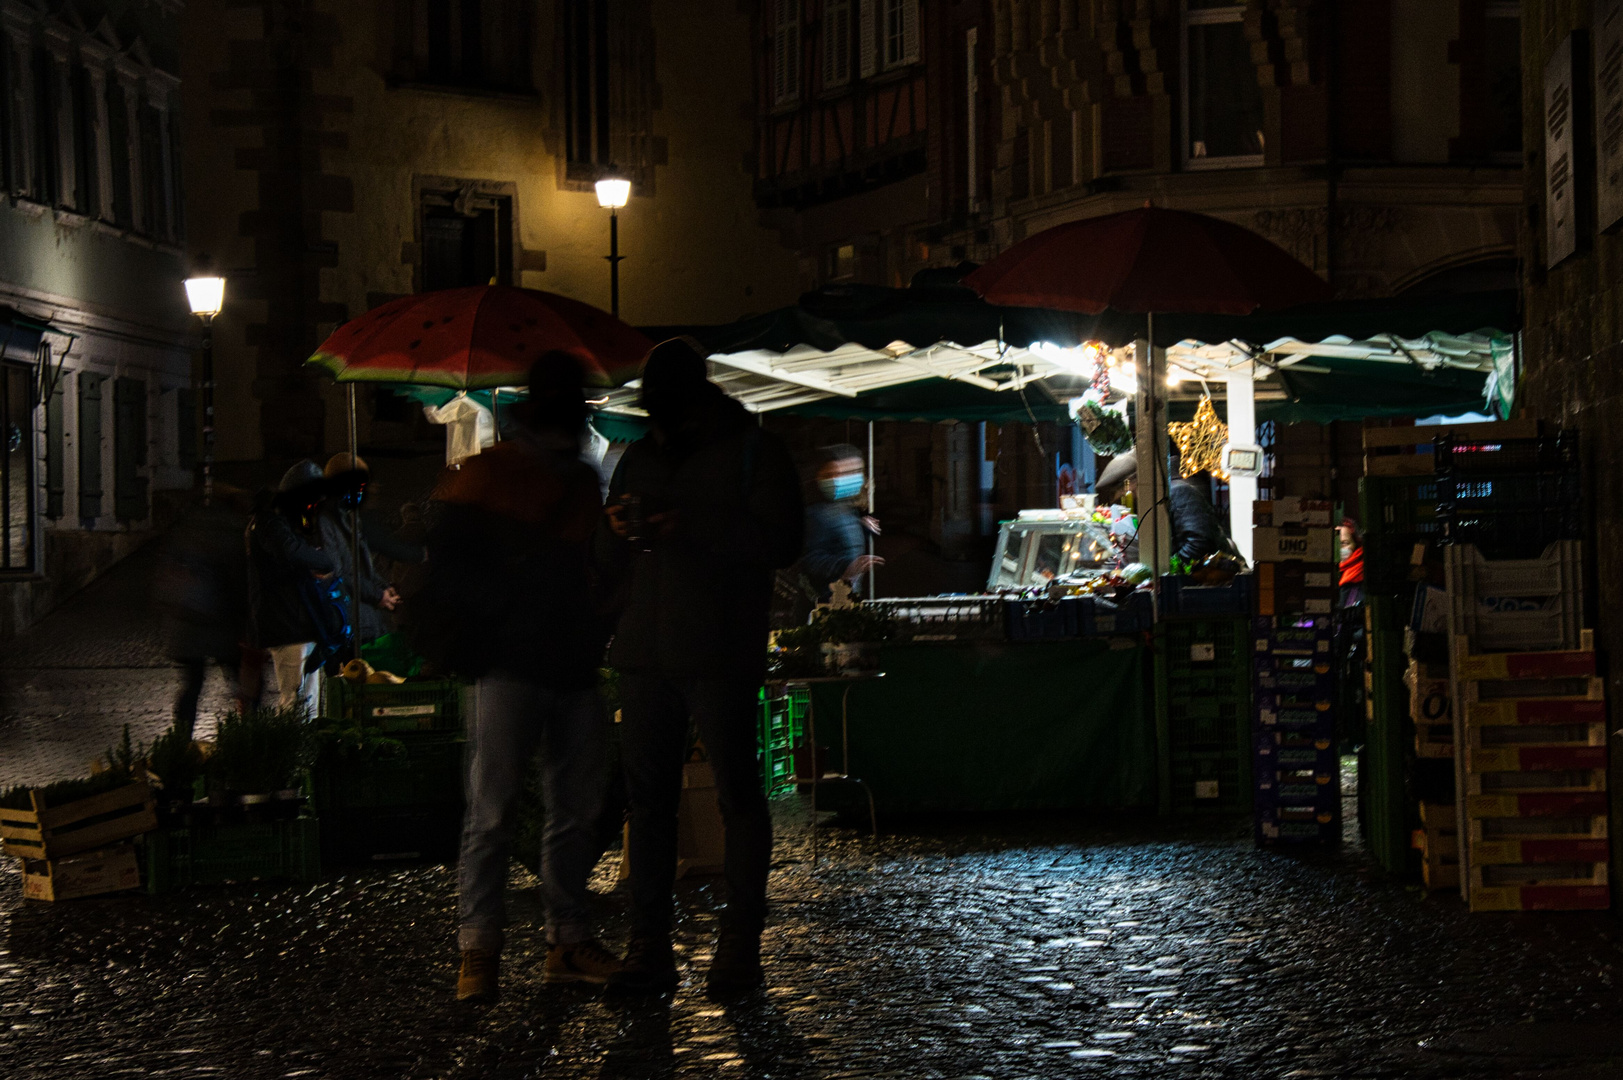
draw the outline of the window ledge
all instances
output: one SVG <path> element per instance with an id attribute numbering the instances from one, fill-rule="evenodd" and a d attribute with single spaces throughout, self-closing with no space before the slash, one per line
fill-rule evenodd
<path id="1" fill-rule="evenodd" d="M 1215 170 L 1261 168 L 1266 165 L 1265 156 L 1253 155 L 1214 157 L 1192 157 L 1184 159 L 1183 168 L 1187 171 L 1210 171 Z"/>
<path id="2" fill-rule="evenodd" d="M 58 224 L 71 228 L 79 228 L 91 224 L 91 218 L 70 209 L 58 209 L 54 211 L 55 219 Z"/>
<path id="3" fill-rule="evenodd" d="M 23 195 L 14 195 L 12 202 L 14 208 L 32 217 L 41 217 L 50 210 L 50 206 Z"/>
<path id="4" fill-rule="evenodd" d="M 480 98 L 526 105 L 536 105 L 542 103 L 542 95 L 536 91 L 521 91 L 484 87 L 470 84 L 440 83 L 398 80 L 388 82 L 389 89 L 445 96 Z"/>

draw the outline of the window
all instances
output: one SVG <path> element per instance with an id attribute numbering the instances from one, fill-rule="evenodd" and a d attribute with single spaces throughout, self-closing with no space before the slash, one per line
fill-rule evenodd
<path id="1" fill-rule="evenodd" d="M 801 44 L 800 38 L 801 16 L 799 0 L 773 0 L 773 48 L 772 59 L 773 101 L 776 106 L 798 100 L 800 87 Z"/>
<path id="2" fill-rule="evenodd" d="M 64 418 L 64 389 L 62 375 L 58 372 L 51 381 L 51 392 L 46 400 L 45 418 L 46 436 L 46 516 L 53 520 L 62 518 L 65 511 L 65 478 L 66 474 Z M 42 346 L 40 359 L 45 371 L 52 371 L 49 346 Z"/>
<path id="3" fill-rule="evenodd" d="M 33 175 L 30 186 L 33 197 L 40 202 L 55 206 L 59 198 L 60 164 L 57 147 L 59 130 L 56 113 L 57 99 L 54 58 L 42 47 L 34 50 L 33 65 L 34 132 Z"/>
<path id="4" fill-rule="evenodd" d="M 100 213 L 99 198 L 98 155 L 96 137 L 94 90 L 89 71 L 80 65 L 74 68 L 70 85 L 72 97 L 71 107 L 74 144 L 73 149 L 75 188 L 73 195 L 73 208 L 81 214 L 93 217 Z"/>
<path id="5" fill-rule="evenodd" d="M 4 460 L 0 474 L 0 500 L 4 513 L 0 521 L 0 571 L 28 571 L 33 569 L 33 474 L 34 439 L 32 416 L 32 368 L 17 364 L 2 364 L 0 368 L 0 459 Z"/>
<path id="6" fill-rule="evenodd" d="M 883 0 L 883 24 L 880 29 L 883 51 L 883 68 L 888 69 L 919 62 L 918 10 L 918 0 Z"/>
<path id="7" fill-rule="evenodd" d="M 91 527 L 102 514 L 102 387 L 105 377 L 81 371 L 76 378 L 78 393 L 78 473 L 79 515 L 85 527 Z"/>
<path id="8" fill-rule="evenodd" d="M 443 87 L 494 90 L 528 94 L 534 92 L 530 51 L 532 47 L 531 16 L 533 0 L 401 0 L 396 4 L 395 77 L 398 81 Z"/>
<path id="9" fill-rule="evenodd" d="M 835 281 L 852 279 L 856 274 L 857 264 L 855 244 L 843 244 L 829 250 L 829 279 Z"/>
<path id="10" fill-rule="evenodd" d="M 1244 6 L 1207 0 L 1186 0 L 1183 22 L 1184 96 L 1184 162 L 1187 168 L 1258 165 L 1263 161 L 1263 101 L 1243 22 Z"/>
<path id="11" fill-rule="evenodd" d="M 421 222 L 422 248 L 421 287 L 423 291 L 489 284 L 513 284 L 513 225 L 511 196 L 479 193 L 471 183 L 453 191 L 426 191 L 422 193 Z"/>
<path id="12" fill-rule="evenodd" d="M 107 108 L 113 200 L 110 214 L 105 215 L 110 221 L 122 227 L 130 227 L 133 223 L 130 133 L 129 114 L 126 103 L 126 93 L 118 78 L 107 79 Z"/>
<path id="13" fill-rule="evenodd" d="M 851 32 L 852 15 L 851 0 L 825 0 L 822 19 L 823 72 L 822 81 L 824 88 L 834 88 L 848 84 L 851 77 Z"/>
<path id="14" fill-rule="evenodd" d="M 1520 3 L 1516 2 L 1490 2 L 1487 6 L 1485 53 L 1484 58 L 1488 78 L 1489 151 L 1493 158 L 1508 164 L 1520 164 L 1522 150 L 1521 51 Z"/>
<path id="15" fill-rule="evenodd" d="M 148 462 L 146 381 L 141 379 L 120 377 L 114 380 L 114 501 L 115 517 L 122 522 L 139 522 L 149 517 L 148 480 L 140 471 Z"/>
<path id="16" fill-rule="evenodd" d="M 610 147 L 610 104 L 608 0 L 568 0 L 563 5 L 565 108 L 565 137 L 567 161 L 572 164 L 607 165 L 612 163 Z"/>
<path id="17" fill-rule="evenodd" d="M 4 32 L 0 30 L 0 193 L 8 194 L 16 190 L 19 185 L 16 163 L 19 159 L 19 149 L 15 142 L 20 121 L 16 115 L 12 81 L 14 74 L 14 63 L 10 40 Z"/>

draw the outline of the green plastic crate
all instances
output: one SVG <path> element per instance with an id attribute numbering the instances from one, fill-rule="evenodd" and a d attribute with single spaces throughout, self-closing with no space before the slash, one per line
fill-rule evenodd
<path id="1" fill-rule="evenodd" d="M 1435 475 L 1428 474 L 1415 476 L 1382 477 L 1366 476 L 1359 480 L 1360 526 L 1367 535 L 1433 533 L 1437 531 L 1437 487 Z"/>
<path id="2" fill-rule="evenodd" d="M 200 886 L 274 880 L 313 881 L 320 875 L 320 838 L 317 818 L 305 816 L 293 819 L 263 822 L 213 823 L 159 829 L 143 836 L 147 892 L 158 895 Z"/>
<path id="3" fill-rule="evenodd" d="M 377 807 L 350 807 L 322 816 L 321 857 L 325 865 L 337 867 L 410 862 L 446 863 L 455 861 L 458 855 L 463 822 L 463 805 L 460 800 L 454 803 Z"/>
<path id="4" fill-rule="evenodd" d="M 768 797 L 775 797 L 794 789 L 793 752 L 803 741 L 810 704 L 810 692 L 804 688 L 796 688 L 779 697 L 769 699 L 763 690 L 760 696 L 759 748 L 763 765 L 763 783 Z"/>
<path id="5" fill-rule="evenodd" d="M 342 720 L 359 720 L 388 732 L 457 730 L 461 727 L 461 700 L 464 684 L 456 680 L 442 679 L 411 680 L 398 685 L 379 683 L 357 683 L 341 678 L 323 679 L 320 712 L 323 717 Z"/>
<path id="6" fill-rule="evenodd" d="M 328 750 L 320 757 L 312 774 L 312 786 L 318 811 L 324 817 L 330 812 L 353 808 L 377 808 L 440 804 L 460 804 L 463 798 L 465 740 L 450 733 L 403 734 L 396 736 L 403 747 L 399 753 L 363 755 Z"/>

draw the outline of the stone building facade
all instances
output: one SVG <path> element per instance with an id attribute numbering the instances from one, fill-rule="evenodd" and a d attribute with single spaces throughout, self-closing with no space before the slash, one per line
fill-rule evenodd
<path id="1" fill-rule="evenodd" d="M 0 4 L 0 135 L 0 388 L 5 469 L 0 476 L 0 637 L 15 633 L 154 533 L 193 484 L 198 425 L 192 379 L 194 334 L 183 293 L 183 213 L 179 165 L 179 0 L 94 0 L 67 6 L 4 0 Z"/>
<path id="2" fill-rule="evenodd" d="M 493 281 L 547 290 L 609 307 L 608 214 L 598 206 L 592 184 L 613 165 L 633 178 L 631 204 L 620 213 L 622 317 L 637 325 L 720 323 L 793 301 L 795 258 L 755 209 L 747 163 L 751 138 L 750 11 L 730 0 L 195 0 L 188 9 L 185 93 L 194 117 L 186 149 L 190 248 L 210 254 L 232 282 L 217 331 L 223 459 L 280 461 L 335 450 L 345 441 L 345 409 L 332 384 L 306 374 L 301 363 L 336 325 L 392 298 L 425 289 Z M 360 395 L 363 445 L 410 444 L 421 420 L 386 393 Z"/>
<path id="3" fill-rule="evenodd" d="M 1525 14 L 1523 106 L 1528 141 L 1522 239 L 1526 262 L 1526 310 L 1518 404 L 1528 415 L 1579 430 L 1585 478 L 1587 557 L 1585 568 L 1598 649 L 1614 658 L 1623 645 L 1623 562 L 1613 538 L 1623 523 L 1623 455 L 1611 437 L 1611 423 L 1623 416 L 1623 239 L 1614 220 L 1603 230 L 1604 195 L 1616 192 L 1617 114 L 1607 123 L 1606 92 L 1617 95 L 1619 5 L 1583 0 L 1527 0 Z M 1546 75 L 1553 57 L 1566 46 L 1572 48 L 1570 162 L 1548 155 L 1547 122 L 1560 119 L 1546 91 Z M 1552 181 L 1564 175 L 1569 179 L 1574 222 L 1568 255 L 1552 242 Z M 1612 662 L 1607 690 L 1615 730 L 1620 726 L 1618 702 L 1623 701 L 1623 672 Z M 1623 782 L 1622 740 L 1613 739 L 1611 791 Z M 1623 808 L 1613 796 L 1613 829 L 1623 827 Z"/>

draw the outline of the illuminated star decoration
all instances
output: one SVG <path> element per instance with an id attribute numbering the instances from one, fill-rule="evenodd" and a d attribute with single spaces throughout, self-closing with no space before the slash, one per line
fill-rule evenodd
<path id="1" fill-rule="evenodd" d="M 1168 433 L 1179 449 L 1182 477 L 1189 477 L 1203 471 L 1209 471 L 1219 479 L 1226 481 L 1230 478 L 1222 466 L 1223 450 L 1228 441 L 1228 428 L 1218 419 L 1210 396 L 1202 396 L 1193 421 L 1186 423 L 1168 423 Z"/>

